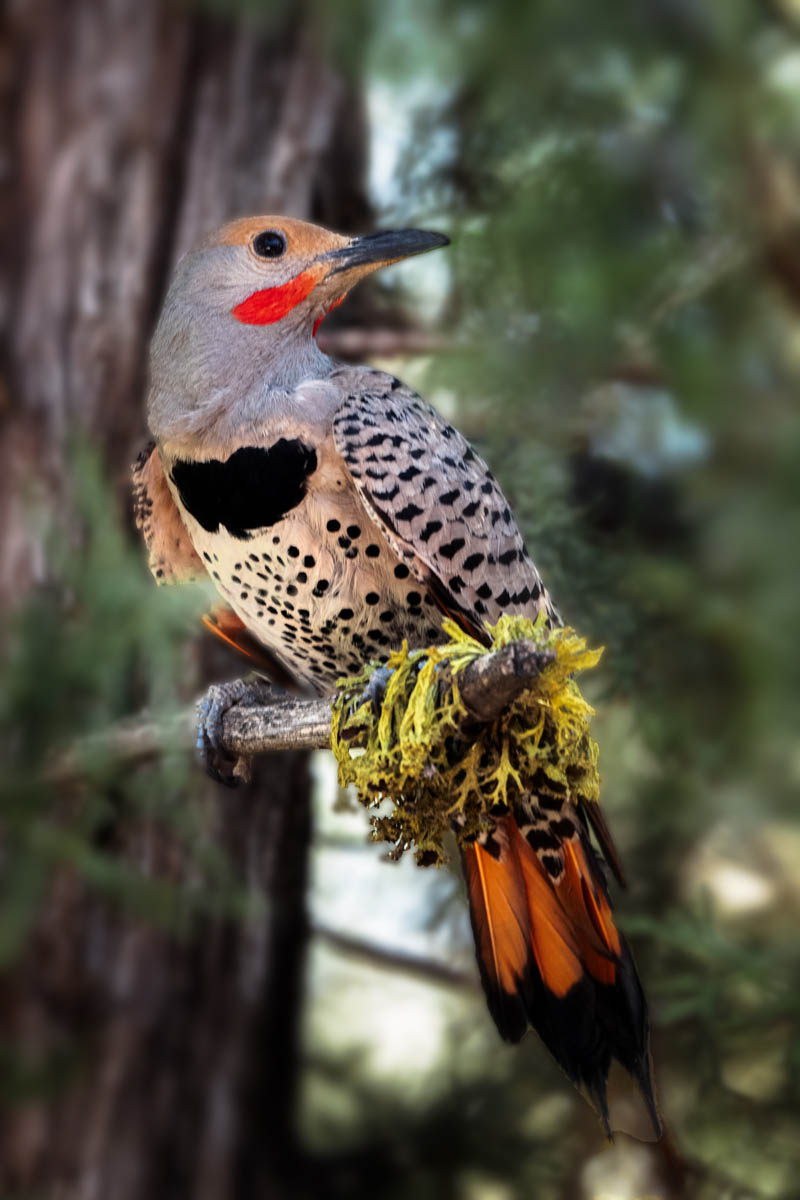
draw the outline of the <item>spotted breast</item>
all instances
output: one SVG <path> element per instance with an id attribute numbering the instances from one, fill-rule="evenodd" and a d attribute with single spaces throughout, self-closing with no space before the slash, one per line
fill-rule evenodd
<path id="1" fill-rule="evenodd" d="M 486 465 L 463 438 L 410 389 L 383 372 L 340 367 L 329 379 L 343 400 L 327 428 L 301 437 L 276 436 L 266 445 L 240 446 L 224 459 L 167 459 L 167 480 L 196 552 L 201 556 L 220 594 L 250 630 L 298 680 L 321 694 L 332 690 L 338 677 L 361 670 L 367 661 L 382 661 L 406 639 L 412 647 L 439 641 L 444 614 L 451 613 L 477 631 L 504 612 L 536 612 L 549 601 L 500 489 Z"/>

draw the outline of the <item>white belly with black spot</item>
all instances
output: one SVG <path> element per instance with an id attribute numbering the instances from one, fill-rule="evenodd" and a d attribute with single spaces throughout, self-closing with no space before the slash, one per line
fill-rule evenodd
<path id="1" fill-rule="evenodd" d="M 441 612 L 367 518 L 343 512 L 345 523 L 324 513 L 314 513 L 310 496 L 284 520 L 245 539 L 234 537 L 222 526 L 217 532 L 206 531 L 185 509 L 182 514 L 197 552 L 203 559 L 219 593 L 253 633 L 298 678 L 321 692 L 330 692 L 339 676 L 360 672 L 368 661 L 382 661 L 406 639 L 412 646 L 427 644 L 441 637 Z"/>

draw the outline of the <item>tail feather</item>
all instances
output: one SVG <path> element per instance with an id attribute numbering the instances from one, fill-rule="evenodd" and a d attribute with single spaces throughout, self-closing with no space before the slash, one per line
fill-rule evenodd
<path id="1" fill-rule="evenodd" d="M 661 1132 L 650 1071 L 648 1019 L 645 998 L 627 945 L 615 926 L 601 871 L 584 830 L 561 815 L 557 826 L 562 835 L 556 854 L 550 844 L 544 857 L 534 850 L 512 815 L 504 817 L 485 840 L 464 847 L 463 858 L 480 973 L 491 1013 L 500 1033 L 507 1041 L 518 1041 L 531 1025 L 571 1079 L 588 1092 L 608 1132 L 606 1082 L 611 1061 L 615 1058 L 639 1084 L 657 1134 Z"/>
<path id="2" fill-rule="evenodd" d="M 223 605 L 218 605 L 202 617 L 203 624 L 207 630 L 248 659 L 254 667 L 266 673 L 272 682 L 290 690 L 296 690 L 296 682 L 291 674 L 266 646 L 259 642 L 233 610 Z"/>
<path id="3" fill-rule="evenodd" d="M 524 886 L 516 859 L 510 859 L 504 869 L 488 854 L 477 852 L 479 847 L 467 846 L 463 858 L 470 895 L 474 900 L 471 906 L 479 966 L 491 1013 L 503 1037 L 511 1041 L 518 1041 L 523 1035 L 527 1026 L 525 997 L 520 994 L 518 964 L 527 960 L 529 953 L 529 926 Z"/>

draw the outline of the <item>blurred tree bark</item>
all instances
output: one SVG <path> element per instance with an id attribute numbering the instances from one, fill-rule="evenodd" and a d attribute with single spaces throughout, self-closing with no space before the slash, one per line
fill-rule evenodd
<path id="1" fill-rule="evenodd" d="M 313 24 L 296 14 L 268 28 L 252 14 L 224 19 L 162 0 L 32 0 L 5 13 L 0 46 L 2 173 L 0 180 L 0 249 L 7 267 L 0 303 L 5 322 L 0 365 L 0 605 L 7 607 L 47 580 L 46 541 L 55 528 L 77 543 L 82 535 L 71 503 L 66 463 L 70 436 L 79 430 L 100 447 L 126 506 L 129 464 L 144 439 L 143 396 L 147 340 L 170 267 L 194 239 L 233 214 L 286 211 L 346 229 L 363 226 L 369 217 L 362 190 L 365 137 L 359 98 L 326 63 L 315 42 Z M 304 902 L 309 824 L 309 778 L 305 756 L 293 755 L 259 763 L 256 781 L 236 794 L 224 793 L 197 775 L 193 787 L 212 788 L 220 840 L 233 857 L 247 890 L 267 896 L 262 915 L 242 922 L 207 920 L 181 943 L 137 920 L 124 918 L 70 877 L 61 878 L 27 955 L 0 984 L 3 1037 L 41 1057 L 60 1047 L 82 1047 L 81 1066 L 53 1100 L 4 1113 L 0 1127 L 0 1191 L 5 1194 L 132 1200 L 141 1197 L 261 1197 L 286 1194 L 292 1173 L 292 1121 L 307 921 Z M 153 859 L 167 872 L 187 879 L 191 864 L 169 861 L 169 849 L 155 844 L 156 830 L 116 831 L 122 853 L 142 867 Z"/>

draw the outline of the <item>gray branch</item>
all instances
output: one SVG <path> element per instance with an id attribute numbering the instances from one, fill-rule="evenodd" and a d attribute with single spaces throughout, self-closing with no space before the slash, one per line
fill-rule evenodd
<path id="1" fill-rule="evenodd" d="M 275 696 L 267 704 L 234 706 L 225 715 L 223 721 L 223 746 L 233 755 L 246 760 L 258 754 L 283 750 L 304 750 L 330 748 L 331 700 Z M 191 742 L 195 719 L 193 710 L 186 710 L 165 721 L 146 716 L 121 723 L 72 747 L 50 765 L 47 775 L 50 782 L 61 785 L 78 782 L 86 776 L 86 762 L 100 758 L 122 765 L 148 761 L 168 751 L 182 748 Z M 541 670 L 555 658 L 552 651 L 538 649 L 532 641 L 522 640 L 479 657 L 458 675 L 458 687 L 470 719 L 483 724 L 495 719 L 523 692 L 532 686 Z"/>
<path id="2" fill-rule="evenodd" d="M 463 969 L 426 957 L 391 950 L 382 945 L 343 933 L 331 927 L 315 924 L 312 928 L 313 933 L 340 954 L 375 968 L 400 971 L 406 977 L 412 977 L 426 983 L 442 985 L 465 991 L 476 992 L 480 986 L 476 969 Z"/>
<path id="3" fill-rule="evenodd" d="M 235 706 L 227 712 L 223 720 L 223 737 L 226 750 L 245 758 L 266 752 L 288 749 L 319 749 L 330 747 L 331 707 L 328 699 L 309 700 L 287 699 L 255 707 Z M 522 640 L 478 658 L 458 675 L 458 688 L 470 718 L 482 724 L 496 719 L 513 700 L 532 685 L 544 667 L 555 659 L 552 651 L 538 649 L 532 641 Z"/>
<path id="4" fill-rule="evenodd" d="M 554 661 L 555 655 L 552 650 L 540 650 L 531 640 L 520 640 L 509 644 L 501 650 L 484 655 L 477 659 L 458 676 L 458 690 L 469 713 L 479 722 L 489 722 L 497 718 L 517 697 L 530 688 L 544 667 Z"/>

